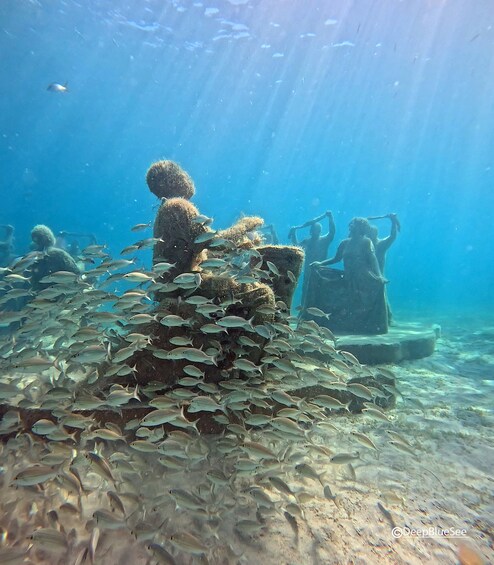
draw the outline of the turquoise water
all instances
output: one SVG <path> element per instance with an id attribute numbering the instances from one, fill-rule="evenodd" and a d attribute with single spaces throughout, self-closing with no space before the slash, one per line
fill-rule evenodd
<path id="1" fill-rule="evenodd" d="M 103 262 L 137 259 L 122 270 L 114 266 L 88 277 L 58 275 L 37 296 L 30 295 L 23 268 L 3 272 L 0 284 L 0 562 L 75 563 L 265 563 L 488 563 L 493 551 L 492 496 L 492 342 L 494 119 L 494 13 L 490 1 L 338 2 L 255 0 L 154 0 L 137 2 L 109 0 L 4 0 L 0 5 L 0 224 L 15 227 L 15 257 L 26 257 L 34 224 L 93 236 L 100 246 L 80 254 L 88 274 Z M 242 215 L 258 215 L 276 228 L 281 244 L 289 243 L 289 229 L 332 210 L 337 232 L 328 254 L 332 257 L 353 216 L 398 215 L 402 228 L 386 259 L 387 290 L 396 322 L 441 323 L 444 333 L 433 356 L 384 367 L 362 366 L 317 325 L 303 325 L 276 308 L 276 318 L 256 319 L 248 301 L 232 305 L 233 293 L 213 298 L 219 318 L 198 315 L 203 305 L 184 300 L 209 291 L 206 274 L 181 290 L 153 286 L 161 273 L 152 270 L 151 243 L 135 254 L 119 254 L 124 247 L 151 235 L 151 230 L 129 231 L 136 224 L 153 222 L 160 204 L 145 184 L 148 167 L 160 158 L 177 161 L 191 176 L 197 189 L 193 202 L 218 231 L 231 225 Z M 390 528 L 464 528 L 466 540 L 438 534 L 434 540 L 391 536 Z M 226 255 L 228 276 L 240 277 L 245 248 Z M 171 292 L 156 312 L 153 292 Z M 381 238 L 389 233 L 389 220 L 376 220 Z M 364 399 L 386 410 L 374 408 L 361 414 Z M 163 341 L 147 341 L 149 333 Z"/>
<path id="2" fill-rule="evenodd" d="M 388 259 L 389 294 L 396 307 L 453 309 L 492 307 L 493 276 L 488 257 L 492 255 L 493 165 L 492 45 L 491 2 L 395 2 L 323 3 L 219 0 L 215 2 L 147 1 L 141 3 L 4 0 L 0 7 L 0 48 L 2 67 L 0 106 L 1 223 L 15 224 L 19 252 L 27 248 L 31 225 L 47 222 L 54 230 L 89 231 L 116 250 L 128 241 L 128 226 L 152 219 L 154 199 L 145 186 L 143 176 L 151 161 L 165 157 L 177 160 L 193 177 L 197 186 L 196 204 L 223 228 L 241 213 L 257 213 L 275 225 L 282 241 L 286 242 L 288 229 L 331 209 L 338 228 L 330 254 L 345 235 L 351 217 L 398 212 L 403 230 Z M 69 83 L 67 95 L 45 90 L 52 82 Z M 381 234 L 389 228 L 381 221 Z"/>

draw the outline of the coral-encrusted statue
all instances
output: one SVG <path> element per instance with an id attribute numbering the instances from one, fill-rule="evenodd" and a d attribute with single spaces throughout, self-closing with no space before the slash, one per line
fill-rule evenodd
<path id="1" fill-rule="evenodd" d="M 262 226 L 263 220 L 257 217 L 243 217 L 234 225 L 222 231 L 214 232 L 208 221 L 189 200 L 195 193 L 194 183 L 188 174 L 172 161 L 164 160 L 153 164 L 148 170 L 146 178 L 150 191 L 162 199 L 154 224 L 154 238 L 153 265 L 165 262 L 175 265 L 160 276 L 157 282 L 165 285 L 165 289 L 157 289 L 156 298 L 159 302 L 157 313 L 159 319 L 169 315 L 178 315 L 189 321 L 188 328 L 172 327 L 156 322 L 149 330 L 154 348 L 168 351 L 176 346 L 170 340 L 183 337 L 185 332 L 195 348 L 201 348 L 205 351 L 216 350 L 215 365 L 202 365 L 206 380 L 214 381 L 227 378 L 235 366 L 239 336 L 248 333 L 252 340 L 262 342 L 266 339 L 251 330 L 243 328 L 221 328 L 212 335 L 202 329 L 207 324 L 214 325 L 215 319 L 202 314 L 190 299 L 191 290 L 172 286 L 176 277 L 185 273 L 196 274 L 200 285 L 194 293 L 216 306 L 221 316 L 238 316 L 257 326 L 275 320 L 276 302 L 282 300 L 289 305 L 296 280 L 300 272 L 302 257 L 300 250 L 289 247 L 275 246 L 261 247 L 262 238 L 256 230 Z M 144 351 L 135 357 L 137 380 L 143 383 L 156 378 L 157 374 L 172 386 L 182 374 L 183 366 L 190 362 L 155 358 Z M 247 353 L 243 352 L 242 358 L 257 362 L 262 354 L 260 348 L 253 348 Z M 272 269 L 280 256 L 286 260 L 280 262 L 279 274 L 275 277 L 265 266 L 268 261 Z M 210 266 L 215 260 L 226 265 L 225 271 L 216 271 Z M 229 267 L 238 273 L 246 272 L 246 276 L 237 276 L 231 273 Z M 242 264 L 241 268 L 229 263 L 237 259 Z M 249 277 L 250 270 L 255 270 L 258 276 Z"/>
<path id="2" fill-rule="evenodd" d="M 56 239 L 51 229 L 44 225 L 36 225 L 31 232 L 32 246 L 34 251 L 42 252 L 31 267 L 31 285 L 33 289 L 37 290 L 45 286 L 40 282 L 43 278 L 57 271 L 66 271 L 79 274 L 80 271 L 75 261 L 67 252 L 62 249 L 55 247 Z"/>

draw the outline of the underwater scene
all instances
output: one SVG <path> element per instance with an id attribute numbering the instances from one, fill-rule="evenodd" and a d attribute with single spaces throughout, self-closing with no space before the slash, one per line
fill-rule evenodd
<path id="1" fill-rule="evenodd" d="M 2 0 L 0 7 L 0 387 L 0 564 L 83 565 L 241 565 L 494 564 L 494 221 L 494 7 L 491 0 L 359 0 Z"/>

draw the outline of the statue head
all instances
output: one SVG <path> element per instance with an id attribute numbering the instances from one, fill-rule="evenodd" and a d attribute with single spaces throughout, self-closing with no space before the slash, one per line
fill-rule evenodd
<path id="1" fill-rule="evenodd" d="M 32 246 L 34 250 L 39 251 L 43 251 L 49 248 L 54 246 L 56 241 L 55 237 L 51 229 L 45 225 L 36 225 L 31 232 Z"/>
<path id="2" fill-rule="evenodd" d="M 320 235 L 322 230 L 322 227 L 320 223 L 316 222 L 312 224 L 310 228 L 310 235 L 313 239 L 317 239 Z"/>
<path id="3" fill-rule="evenodd" d="M 349 227 L 349 237 L 362 237 L 368 235 L 371 227 L 367 219 L 362 217 L 356 217 L 351 220 Z"/>
<path id="4" fill-rule="evenodd" d="M 151 165 L 147 172 L 146 179 L 149 189 L 159 198 L 169 198 L 180 197 L 189 200 L 195 194 L 195 187 L 193 182 L 189 175 L 176 163 L 170 160 L 162 160 Z"/>

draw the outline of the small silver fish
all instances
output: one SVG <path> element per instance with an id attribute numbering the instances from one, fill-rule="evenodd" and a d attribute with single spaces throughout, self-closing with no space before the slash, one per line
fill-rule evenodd
<path id="1" fill-rule="evenodd" d="M 222 405 L 218 404 L 215 400 L 209 397 L 205 396 L 196 396 L 191 402 L 188 408 L 188 413 L 194 413 L 203 411 L 205 412 L 209 412 L 224 411 L 225 409 Z"/>
<path id="2" fill-rule="evenodd" d="M 12 482 L 16 486 L 33 486 L 54 479 L 58 472 L 51 467 L 38 465 L 34 465 L 18 473 Z"/>
<path id="3" fill-rule="evenodd" d="M 109 464 L 106 459 L 105 459 L 96 452 L 87 452 L 85 455 L 89 462 L 93 471 L 100 476 L 106 480 L 111 480 L 109 481 L 115 482 L 110 465 Z"/>
<path id="4" fill-rule="evenodd" d="M 353 453 L 340 453 L 335 455 L 330 458 L 330 463 L 337 464 L 346 464 L 357 459 L 360 459 L 360 455 L 358 451 L 357 451 Z"/>
<path id="5" fill-rule="evenodd" d="M 216 365 L 216 359 L 203 351 L 196 348 L 178 347 L 171 350 L 166 353 L 166 359 L 179 360 L 185 359 L 186 361 L 196 362 Z"/>
<path id="6" fill-rule="evenodd" d="M 279 491 L 285 494 L 289 494 L 294 496 L 293 492 L 290 488 L 283 480 L 278 477 L 274 476 L 270 476 L 272 477 L 268 477 L 268 479 L 273 487 L 277 489 Z"/>
<path id="7" fill-rule="evenodd" d="M 50 83 L 47 88 L 47 91 L 51 92 L 55 92 L 64 93 L 68 92 L 68 84 L 67 81 L 64 85 L 57 83 Z"/>
<path id="8" fill-rule="evenodd" d="M 173 546 L 182 551 L 194 555 L 202 555 L 207 553 L 207 547 L 197 538 L 191 534 L 187 532 L 180 532 L 175 534 L 170 537 L 170 541 Z"/>
<path id="9" fill-rule="evenodd" d="M 152 276 L 146 273 L 138 271 L 135 271 L 127 273 L 122 277 L 131 282 L 139 282 L 137 283 L 147 282 L 153 280 Z"/>
<path id="10" fill-rule="evenodd" d="M 242 371 L 248 372 L 261 371 L 261 367 L 260 367 L 256 365 L 252 362 L 246 359 L 241 358 L 234 361 L 233 366 L 238 369 Z"/>
<path id="11" fill-rule="evenodd" d="M 331 314 L 323 312 L 320 308 L 315 307 L 310 307 L 306 309 L 306 313 L 312 316 L 317 317 L 323 317 L 327 319 L 329 319 L 330 315 Z"/>
<path id="12" fill-rule="evenodd" d="M 30 537 L 35 546 L 48 550 L 55 551 L 59 551 L 66 550 L 68 546 L 67 537 L 66 539 L 65 533 L 52 528 L 41 528 L 34 531 Z"/>
<path id="13" fill-rule="evenodd" d="M 124 528 L 127 526 L 126 522 L 119 517 L 115 517 L 113 513 L 105 509 L 100 509 L 93 512 L 93 517 L 101 528 L 105 530 L 114 530 Z"/>
<path id="14" fill-rule="evenodd" d="M 350 432 L 350 434 L 356 438 L 356 440 L 362 445 L 369 448 L 377 451 L 378 450 L 375 444 L 371 438 L 366 435 L 365 434 L 354 431 Z"/>
<path id="15" fill-rule="evenodd" d="M 229 328 L 243 328 L 247 330 L 252 330 L 252 320 L 248 320 L 244 318 L 237 316 L 225 316 L 216 322 L 218 326 Z"/>
<path id="16" fill-rule="evenodd" d="M 284 511 L 284 516 L 287 521 L 292 529 L 293 533 L 294 533 L 297 544 L 298 544 L 298 539 L 299 533 L 298 524 L 296 518 L 291 514 L 287 511 Z"/>
<path id="17" fill-rule="evenodd" d="M 391 528 L 394 529 L 396 528 L 396 525 L 392 516 L 390 512 L 379 502 L 378 501 L 377 505 L 379 509 L 385 518 L 388 522 Z"/>
<path id="18" fill-rule="evenodd" d="M 194 223 L 202 225 L 208 225 L 212 223 L 213 222 L 213 218 L 208 217 L 204 215 L 200 214 L 192 219 L 191 221 Z"/>
<path id="19" fill-rule="evenodd" d="M 153 554 L 154 558 L 158 560 L 158 563 L 162 563 L 168 565 L 175 565 L 177 563 L 173 557 L 164 547 L 157 543 L 152 542 L 147 546 L 148 550 Z"/>
<path id="20" fill-rule="evenodd" d="M 194 241 L 195 245 L 196 244 L 209 242 L 216 237 L 216 231 L 207 231 L 197 236 Z"/>
<path id="21" fill-rule="evenodd" d="M 334 502 L 337 507 L 338 505 L 337 499 L 336 495 L 333 494 L 329 486 L 330 485 L 325 485 L 324 488 L 324 494 L 325 498 Z"/>
<path id="22" fill-rule="evenodd" d="M 131 229 L 132 232 L 136 232 L 144 230 L 150 227 L 151 226 L 151 222 L 147 222 L 149 223 L 139 223 L 133 226 Z"/>
<path id="23" fill-rule="evenodd" d="M 371 391 L 364 385 L 360 383 L 351 383 L 347 385 L 347 390 L 356 396 L 363 399 L 368 400 L 372 400 L 373 396 Z"/>
<path id="24" fill-rule="evenodd" d="M 309 478 L 320 482 L 323 487 L 324 485 L 322 479 L 323 473 L 319 474 L 309 465 L 305 463 L 301 463 L 295 466 L 296 471 L 305 478 Z"/>

